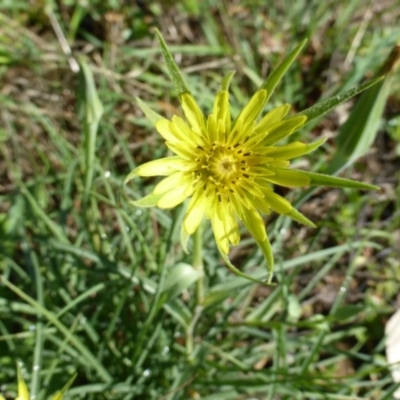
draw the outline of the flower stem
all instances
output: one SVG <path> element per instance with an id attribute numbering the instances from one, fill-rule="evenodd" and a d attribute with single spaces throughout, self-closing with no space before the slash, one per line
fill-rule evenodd
<path id="1" fill-rule="evenodd" d="M 202 306 L 204 301 L 204 276 L 203 257 L 202 252 L 203 254 L 203 224 L 200 224 L 194 234 L 193 262 L 193 266 L 195 270 L 201 273 L 201 277 L 197 280 L 196 285 L 196 302 L 197 306 Z"/>
<path id="2" fill-rule="evenodd" d="M 203 310 L 204 294 L 204 272 L 202 252 L 203 252 L 203 229 L 201 223 L 194 234 L 193 263 L 193 268 L 197 271 L 201 273 L 201 275 L 196 283 L 196 304 L 193 316 L 187 329 L 186 334 L 186 351 L 189 362 L 194 362 L 194 357 L 193 353 L 194 349 L 194 333 L 195 327 L 201 315 Z"/>

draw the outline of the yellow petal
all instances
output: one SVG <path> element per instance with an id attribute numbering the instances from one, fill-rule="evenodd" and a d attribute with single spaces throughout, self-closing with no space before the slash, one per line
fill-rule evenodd
<path id="1" fill-rule="evenodd" d="M 183 119 L 177 116 L 173 116 L 172 118 L 172 122 L 171 127 L 172 131 L 176 136 L 182 138 L 179 140 L 189 142 L 191 145 L 195 147 L 204 142 L 200 140 L 201 136 L 192 131 Z"/>
<path id="2" fill-rule="evenodd" d="M 240 219 L 242 219 L 242 215 L 244 206 L 241 202 L 240 199 L 240 195 L 237 193 L 232 193 L 230 196 L 230 200 L 232 208 L 234 212 L 238 217 Z"/>
<path id="3" fill-rule="evenodd" d="M 275 158 L 289 160 L 303 155 L 312 152 L 324 143 L 325 143 L 326 139 L 325 138 L 310 144 L 306 144 L 299 142 L 293 142 L 289 144 L 283 146 L 277 147 L 268 147 L 262 150 L 260 150 L 264 155 L 273 157 Z"/>
<path id="4" fill-rule="evenodd" d="M 225 123 L 222 119 L 218 120 L 217 127 L 218 135 L 220 142 L 225 143 L 228 135 L 228 133 L 225 127 Z"/>
<path id="5" fill-rule="evenodd" d="M 189 235 L 193 234 L 196 230 L 200 224 L 204 216 L 207 202 L 202 192 L 200 195 L 198 191 L 190 201 L 186 214 L 183 225 L 186 232 Z"/>
<path id="6" fill-rule="evenodd" d="M 200 133 L 204 131 L 205 127 L 205 118 L 201 110 L 192 95 L 187 93 L 181 94 L 181 103 L 184 114 L 192 128 L 196 133 Z"/>
<path id="7" fill-rule="evenodd" d="M 207 120 L 207 124 L 206 133 L 208 141 L 208 143 L 226 143 L 226 139 L 227 133 L 226 126 L 224 121 L 220 119 L 217 119 L 214 114 L 210 114 Z"/>
<path id="8" fill-rule="evenodd" d="M 255 93 L 241 112 L 238 118 L 242 119 L 245 126 L 249 123 L 254 122 L 258 117 L 262 111 L 265 105 L 267 94 L 267 90 L 262 89 L 255 92 Z"/>
<path id="9" fill-rule="evenodd" d="M 190 183 L 188 184 L 179 186 L 166 193 L 157 203 L 158 207 L 167 209 L 168 208 L 172 208 L 178 205 L 184 201 L 188 197 L 192 195 L 193 189 L 192 185 Z"/>
<path id="10" fill-rule="evenodd" d="M 29 400 L 29 392 L 26 384 L 22 376 L 22 373 L 19 366 L 17 366 L 17 370 L 18 388 L 18 398 L 17 396 L 16 400 Z"/>
<path id="11" fill-rule="evenodd" d="M 192 163 L 185 160 L 180 157 L 175 156 L 173 157 L 169 157 L 156 160 L 145 163 L 136 168 L 128 174 L 124 181 L 124 184 L 128 183 L 132 179 L 137 176 L 167 176 L 177 171 L 187 171 L 192 170 L 196 167 L 197 163 Z"/>
<path id="12" fill-rule="evenodd" d="M 219 213 L 215 212 L 210 215 L 211 219 L 212 227 L 217 245 L 220 250 L 221 251 L 226 254 L 230 253 L 229 252 L 229 241 L 228 236 L 226 232 L 226 227 L 224 221 L 222 221 L 218 216 L 218 214 Z"/>
<path id="13" fill-rule="evenodd" d="M 255 131 L 251 132 L 249 139 L 246 142 L 246 147 L 250 149 L 255 149 L 253 150 L 259 151 L 259 149 L 258 147 L 256 148 L 257 145 L 264 140 L 265 136 L 269 133 L 267 131 L 260 133 L 256 134 L 253 132 Z"/>
<path id="14" fill-rule="evenodd" d="M 238 244 L 240 240 L 240 235 L 238 223 L 235 216 L 232 206 L 228 205 L 230 206 L 226 207 L 226 212 L 224 216 L 226 220 L 226 232 L 228 236 L 229 241 L 234 245 Z"/>
<path id="15" fill-rule="evenodd" d="M 290 104 L 285 104 L 283 105 L 275 108 L 266 114 L 255 127 L 255 133 L 268 132 L 269 129 L 275 124 L 281 121 L 287 114 L 290 108 Z"/>
<path id="16" fill-rule="evenodd" d="M 227 142 L 228 145 L 231 146 L 236 145 L 234 144 L 240 143 L 250 138 L 255 126 L 256 122 L 252 121 L 247 123 L 241 117 L 236 121 L 234 129 L 232 130 L 228 133 Z"/>
<path id="17" fill-rule="evenodd" d="M 177 172 L 159 182 L 154 189 L 153 193 L 157 195 L 158 194 L 164 193 L 182 185 L 182 182 L 187 180 L 187 177 L 185 180 L 185 175 L 181 172 Z"/>
<path id="18" fill-rule="evenodd" d="M 231 243 L 235 245 L 239 243 L 240 239 L 240 234 L 238 224 L 235 213 L 234 208 L 230 200 L 232 196 L 226 198 L 224 194 L 218 197 L 218 201 L 216 198 L 212 206 L 216 212 L 219 219 L 223 222 L 224 226 L 224 239 L 226 236 Z"/>
<path id="19" fill-rule="evenodd" d="M 206 130 L 207 136 L 209 143 L 218 142 L 219 138 L 218 131 L 218 125 L 217 120 L 214 114 L 210 114 L 207 119 L 207 126 Z"/>
<path id="20" fill-rule="evenodd" d="M 212 113 L 217 121 L 220 120 L 224 122 L 226 130 L 229 132 L 230 128 L 230 120 L 231 122 L 229 103 L 229 95 L 228 91 L 224 90 L 221 90 L 217 95 L 214 102 L 213 112 Z"/>
<path id="21" fill-rule="evenodd" d="M 186 142 L 179 142 L 175 143 L 171 142 L 166 142 L 166 145 L 176 154 L 182 158 L 189 161 L 194 161 L 197 157 L 198 154 L 200 150 L 192 146 Z"/>
<path id="22" fill-rule="evenodd" d="M 248 209 L 252 207 L 252 205 L 250 200 L 248 197 L 248 193 L 241 187 L 240 182 L 239 184 L 235 186 L 234 190 L 236 195 L 235 198 L 243 207 L 241 208 L 246 208 Z M 235 210 L 236 208 L 236 203 L 235 205 Z"/>
<path id="23" fill-rule="evenodd" d="M 274 160 L 272 157 L 268 157 L 257 155 L 250 155 L 245 158 L 246 164 L 247 166 L 260 165 L 264 165 L 273 161 Z"/>
<path id="24" fill-rule="evenodd" d="M 173 116 L 171 121 L 165 119 L 159 120 L 156 124 L 156 128 L 160 135 L 169 142 L 174 143 L 179 143 L 186 142 L 190 144 L 195 147 L 198 145 L 198 138 L 196 134 L 192 131 L 182 118 L 177 116 Z"/>
<path id="25" fill-rule="evenodd" d="M 247 196 L 248 198 L 250 194 L 251 195 L 251 199 L 250 200 L 251 202 L 254 197 L 264 197 L 263 193 L 258 186 L 258 185 L 248 179 L 243 179 L 239 183 L 241 187 L 242 188 L 248 192 Z"/>
<path id="26" fill-rule="evenodd" d="M 177 135 L 173 131 L 172 133 L 171 125 L 171 121 L 168 120 L 163 118 L 164 119 L 159 120 L 155 125 L 156 129 L 165 140 L 172 142 L 177 142 L 181 139 L 180 138 L 175 136 Z"/>
<path id="27" fill-rule="evenodd" d="M 258 165 L 260 166 L 252 166 L 247 173 L 250 174 L 258 179 L 264 180 L 265 178 L 269 176 L 274 175 L 274 171 L 273 173 L 269 168 L 268 165 L 264 166 L 262 166 Z"/>
<path id="28" fill-rule="evenodd" d="M 300 128 L 304 124 L 307 119 L 305 116 L 295 116 L 288 119 L 282 121 L 278 123 L 271 127 L 267 136 L 262 143 L 264 145 L 272 145 L 290 135 Z"/>

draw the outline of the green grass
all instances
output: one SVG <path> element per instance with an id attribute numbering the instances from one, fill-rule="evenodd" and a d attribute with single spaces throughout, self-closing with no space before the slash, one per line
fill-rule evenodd
<path id="1" fill-rule="evenodd" d="M 386 128 L 400 113 L 400 81 L 394 78 L 380 131 L 369 154 L 344 171 L 342 175 L 382 186 L 380 193 L 325 189 L 311 193 L 301 210 L 319 226 L 313 230 L 272 214 L 267 224 L 276 259 L 275 287 L 261 287 L 231 274 L 220 259 L 209 225 L 204 230 L 205 306 L 200 314 L 196 301 L 191 255 L 184 254 L 180 245 L 181 210 L 139 209 L 129 206 L 127 197 L 136 199 L 151 191 L 156 179 L 136 179 L 123 191 L 122 180 L 137 164 L 166 155 L 164 144 L 134 103 L 137 95 L 166 117 L 181 112 L 151 27 L 159 26 L 176 58 L 194 95 L 207 112 L 224 73 L 235 69 L 231 92 L 234 112 L 238 111 L 270 70 L 307 35 L 311 40 L 275 92 L 267 109 L 288 101 L 298 112 L 316 103 L 318 99 L 341 92 L 374 75 L 400 37 L 397 0 L 367 7 L 364 1 L 277 1 L 266 7 L 264 1 L 214 1 L 149 2 L 148 9 L 92 0 L 86 8 L 71 1 L 52 10 L 72 48 L 74 57 L 85 59 L 86 80 L 72 72 L 44 9 L 21 2 L 0 2 L 0 391 L 10 400 L 16 393 L 16 362 L 22 362 L 24 375 L 36 399 L 47 399 L 77 371 L 78 375 L 66 399 L 327 399 L 391 399 L 395 388 L 384 355 L 384 323 L 399 305 L 400 277 L 398 237 L 400 231 L 399 174 L 396 135 L 387 135 Z M 233 264 L 257 278 L 265 277 L 265 264 L 252 239 L 243 231 L 243 242 L 231 252 Z M 325 171 L 337 150 L 334 140 L 329 140 L 323 149 L 293 164 L 314 171 Z M 306 142 L 325 134 L 333 138 L 339 130 L 339 114 L 334 112 L 300 133 Z M 90 111 L 96 91 L 103 115 Z M 286 193 L 291 202 L 301 201 L 302 190 Z M 95 89 L 89 85 L 93 73 Z"/>

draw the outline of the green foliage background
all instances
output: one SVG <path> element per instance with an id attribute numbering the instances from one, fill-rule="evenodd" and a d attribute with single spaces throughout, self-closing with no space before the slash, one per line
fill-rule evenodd
<path id="1" fill-rule="evenodd" d="M 76 370 L 79 374 L 66 399 L 391 399 L 396 388 L 384 357 L 384 323 L 400 304 L 399 225 L 399 140 L 400 90 L 399 79 L 393 79 L 375 142 L 367 155 L 345 171 L 342 175 L 382 186 L 380 193 L 321 189 L 310 195 L 301 210 L 319 226 L 313 230 L 272 215 L 267 222 L 275 253 L 277 287 L 263 288 L 230 274 L 220 259 L 209 226 L 205 231 L 206 304 L 201 316 L 196 306 L 190 255 L 183 254 L 179 240 L 181 210 L 133 209 L 125 197 L 138 198 L 150 191 L 156 180 L 135 180 L 124 194 L 121 183 L 128 172 L 140 163 L 166 155 L 163 143 L 133 101 L 137 95 L 166 117 L 180 112 L 152 28 L 159 27 L 184 73 L 191 90 L 205 111 L 209 111 L 222 76 L 229 70 L 236 70 L 231 89 L 233 109 L 236 113 L 281 58 L 307 35 L 311 40 L 272 97 L 267 109 L 287 101 L 297 112 L 375 75 L 400 37 L 400 1 L 366 2 L 362 0 L 294 1 L 220 0 L 166 2 L 144 1 L 33 2 L 1 0 L 0 5 L 0 331 L 0 390 L 8 399 L 16 396 L 16 361 L 21 362 L 33 396 L 43 400 L 60 388 Z M 352 105 L 342 107 L 300 133 L 306 142 L 324 135 L 330 138 L 323 150 L 295 162 L 296 166 L 323 173 L 338 150 L 334 140 Z M 251 239 L 243 232 L 243 242 L 232 251 L 232 262 L 246 272 L 261 277 L 265 272 L 262 258 Z M 74 73 L 55 33 L 59 27 L 85 73 Z M 286 196 L 295 203 L 300 197 L 301 191 L 289 191 Z"/>

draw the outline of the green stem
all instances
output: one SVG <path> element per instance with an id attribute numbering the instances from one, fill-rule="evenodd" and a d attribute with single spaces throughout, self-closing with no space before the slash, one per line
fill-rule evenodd
<path id="1" fill-rule="evenodd" d="M 201 315 L 203 310 L 204 296 L 204 279 L 203 252 L 203 230 L 201 223 L 193 235 L 194 240 L 193 257 L 193 267 L 202 274 L 196 282 L 196 304 L 193 317 L 192 318 L 186 332 L 186 351 L 189 362 L 193 362 L 194 360 L 193 354 L 194 348 L 194 333 L 195 327 Z"/>
<path id="2" fill-rule="evenodd" d="M 42 356 L 44 343 L 42 315 L 38 312 L 38 319 L 36 323 L 36 335 L 34 353 L 34 357 L 31 381 L 30 390 L 31 394 L 31 398 L 37 398 L 40 388 L 40 374 L 42 367 Z M 43 282 L 39 264 L 36 253 L 34 253 L 30 248 L 29 253 L 31 262 L 34 270 L 35 278 L 37 301 L 40 306 L 45 307 L 44 301 L 44 297 Z"/>
<path id="3" fill-rule="evenodd" d="M 193 266 L 195 270 L 201 272 L 201 277 L 197 280 L 196 285 L 196 302 L 197 306 L 202 306 L 204 301 L 204 279 L 203 252 L 203 228 L 201 223 L 193 235 L 194 239 L 193 258 Z"/>
<path id="4" fill-rule="evenodd" d="M 195 308 L 193 317 L 192 318 L 186 332 L 186 352 L 189 363 L 193 364 L 195 359 L 194 356 L 194 333 L 195 327 L 201 315 L 203 310 L 202 306 L 197 305 Z"/>

